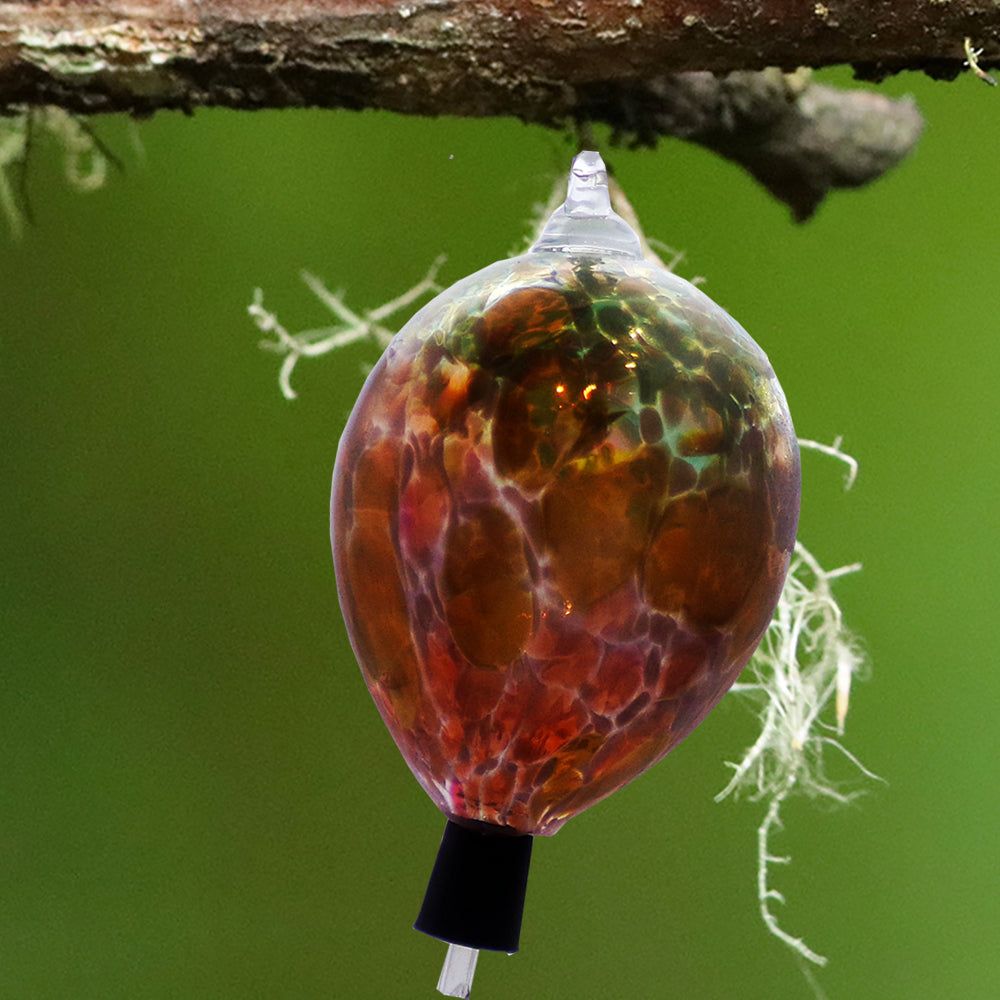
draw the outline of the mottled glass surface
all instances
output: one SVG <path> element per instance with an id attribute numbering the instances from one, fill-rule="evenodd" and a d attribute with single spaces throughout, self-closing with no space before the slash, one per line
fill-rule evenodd
<path id="1" fill-rule="evenodd" d="M 340 443 L 334 476 L 333 539 L 340 598 L 355 652 L 381 715 L 415 776 L 447 817 L 506 826 L 523 833 L 548 834 L 655 763 L 695 727 L 735 680 L 762 636 L 781 590 L 795 536 L 799 502 L 798 452 L 784 397 L 766 357 L 739 324 L 692 285 L 634 256 L 537 251 L 486 268 L 455 285 L 418 313 L 396 337 L 368 379 Z"/>

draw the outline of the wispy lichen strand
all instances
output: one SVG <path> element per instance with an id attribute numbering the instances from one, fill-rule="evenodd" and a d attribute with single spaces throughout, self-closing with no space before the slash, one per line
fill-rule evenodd
<path id="1" fill-rule="evenodd" d="M 733 686 L 733 695 L 751 700 L 760 718 L 760 735 L 738 763 L 731 764 L 734 773 L 726 786 L 716 797 L 717 801 L 742 794 L 768 805 L 757 833 L 757 890 L 761 916 L 768 930 L 808 962 L 823 966 L 828 960 L 781 926 L 772 905 L 786 901 L 770 881 L 771 867 L 791 860 L 771 853 L 771 838 L 782 828 L 781 809 L 790 796 L 799 795 L 845 805 L 860 793 L 829 777 L 827 763 L 831 751 L 843 757 L 865 777 L 876 778 L 842 743 L 852 684 L 864 664 L 856 637 L 846 628 L 831 586 L 838 578 L 861 570 L 858 563 L 827 571 L 800 541 L 796 543 L 789 574 L 773 619 L 745 674 L 748 679 Z M 800 445 L 832 455 L 849 466 L 848 487 L 857 471 L 856 462 L 840 450 L 839 439 L 831 446 L 800 439 Z"/>
<path id="2" fill-rule="evenodd" d="M 432 264 L 423 279 L 395 298 L 375 308 L 359 314 L 346 305 L 344 291 L 331 292 L 319 278 L 306 271 L 301 272 L 302 281 L 338 320 L 334 324 L 293 334 L 263 304 L 263 291 L 258 287 L 248 308 L 248 313 L 258 330 L 272 338 L 260 341 L 261 348 L 284 356 L 278 377 L 280 389 L 287 400 L 297 399 L 297 394 L 290 383 L 292 374 L 300 358 L 321 356 L 360 340 L 371 339 L 383 350 L 395 334 L 384 322 L 400 310 L 410 306 L 423 296 L 440 290 L 436 283 L 436 275 L 446 258 L 439 256 Z"/>
<path id="3" fill-rule="evenodd" d="M 29 156 L 34 142 L 46 135 L 55 140 L 62 153 L 65 180 L 74 189 L 82 192 L 93 191 L 103 186 L 106 179 L 109 155 L 91 131 L 81 120 L 57 106 L 8 109 L 14 113 L 0 115 L 0 212 L 5 218 L 12 235 L 16 238 L 22 236 L 27 209 L 25 179 Z"/>

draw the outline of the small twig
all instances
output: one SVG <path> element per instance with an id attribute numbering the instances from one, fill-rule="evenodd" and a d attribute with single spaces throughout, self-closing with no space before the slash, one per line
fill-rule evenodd
<path id="1" fill-rule="evenodd" d="M 966 57 L 965 65 L 969 67 L 975 75 L 988 84 L 992 86 L 998 86 L 997 80 L 981 68 L 979 64 L 979 58 L 983 53 L 983 48 L 973 49 L 970 36 L 964 39 L 964 49 Z"/>
<path id="2" fill-rule="evenodd" d="M 789 864 L 791 859 L 769 854 L 769 844 L 773 831 L 781 828 L 780 814 L 781 806 L 794 787 L 796 777 L 792 774 L 784 788 L 772 798 L 765 817 L 758 830 L 758 898 L 761 916 L 770 933 L 781 940 L 803 958 L 816 965 L 826 966 L 828 959 L 812 950 L 801 937 L 795 937 L 783 929 L 770 907 L 771 900 L 784 905 L 785 899 L 781 893 L 769 887 L 768 870 L 769 864 Z"/>
<path id="3" fill-rule="evenodd" d="M 320 356 L 360 340 L 371 339 L 384 349 L 395 334 L 383 322 L 398 311 L 411 305 L 423 295 L 440 290 L 436 282 L 437 273 L 445 260 L 443 254 L 435 260 L 422 280 L 397 297 L 360 315 L 345 304 L 343 291 L 332 292 L 313 274 L 303 271 L 300 276 L 316 297 L 332 312 L 339 322 L 334 325 L 291 334 L 278 320 L 275 314 L 264 308 L 262 289 L 256 288 L 248 313 L 260 332 L 272 335 L 275 339 L 261 341 L 259 347 L 285 356 L 279 374 L 279 384 L 285 399 L 296 400 L 297 394 L 291 386 L 291 375 L 300 358 Z"/>
<path id="4" fill-rule="evenodd" d="M 858 463 L 854 458 L 841 450 L 842 437 L 838 436 L 830 446 L 808 439 L 799 438 L 798 443 L 800 447 L 820 452 L 843 462 L 849 467 L 844 487 L 848 491 L 853 485 L 856 479 L 858 471 Z"/>
<path id="5" fill-rule="evenodd" d="M 647 237 L 638 214 L 625 193 L 623 188 L 613 176 L 609 176 L 609 189 L 612 206 L 616 213 L 624 219 L 637 234 L 644 257 L 672 274 L 686 257 L 684 250 L 678 250 L 653 237 Z M 705 282 L 705 277 L 696 276 L 689 280 L 694 286 Z M 661 254 L 667 255 L 669 259 L 665 259 Z"/>

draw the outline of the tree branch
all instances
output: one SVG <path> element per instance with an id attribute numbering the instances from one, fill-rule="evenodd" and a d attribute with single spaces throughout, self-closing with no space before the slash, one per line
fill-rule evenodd
<path id="1" fill-rule="evenodd" d="M 245 108 L 308 106 L 385 109 L 423 115 L 510 116 L 555 127 L 581 121 L 604 121 L 644 143 L 666 133 L 694 139 L 743 164 L 802 219 L 831 186 L 862 184 L 901 158 L 919 133 L 919 119 L 912 107 L 744 73 L 716 81 L 709 73 L 851 62 L 870 78 L 913 67 L 944 77 L 963 70 L 965 37 L 984 49 L 978 65 L 995 65 L 1000 54 L 1000 6 L 991 0 L 827 0 L 755 0 L 443 0 L 35 0 L 18 3 L 0 1 L 0 106 L 53 103 L 76 112 L 125 111 L 136 113 L 211 105 Z"/>
<path id="2" fill-rule="evenodd" d="M 580 89 L 582 117 L 608 122 L 635 135 L 635 141 L 652 145 L 661 134 L 694 141 L 742 166 L 774 196 L 789 205 L 797 222 L 809 219 L 830 189 L 859 187 L 883 175 L 905 157 L 920 136 L 923 121 L 912 99 L 893 100 L 866 90 L 843 91 L 814 82 L 808 70 L 786 75 L 775 69 L 757 72 L 737 71 L 723 77 L 694 72 L 656 78 L 640 84 Z"/>

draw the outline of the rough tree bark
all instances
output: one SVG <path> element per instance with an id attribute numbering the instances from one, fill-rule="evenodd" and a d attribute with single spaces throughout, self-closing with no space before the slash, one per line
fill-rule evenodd
<path id="1" fill-rule="evenodd" d="M 813 83 L 804 76 L 754 70 L 851 63 L 863 77 L 876 78 L 909 67 L 947 78 L 963 70 L 965 38 L 983 49 L 983 66 L 1000 57 L 1000 5 L 992 0 L 436 0 L 34 0 L 18 3 L 0 1 L 0 108 L 49 103 L 82 113 L 120 110 L 144 115 L 160 108 L 309 106 L 386 109 L 421 115 L 510 116 L 559 128 L 577 122 L 608 122 L 632 141 L 653 142 L 662 134 L 692 139 L 742 164 L 801 218 L 809 216 L 829 188 L 862 184 L 896 164 L 917 139 L 921 121 L 913 105 L 862 91 L 840 92 Z"/>

